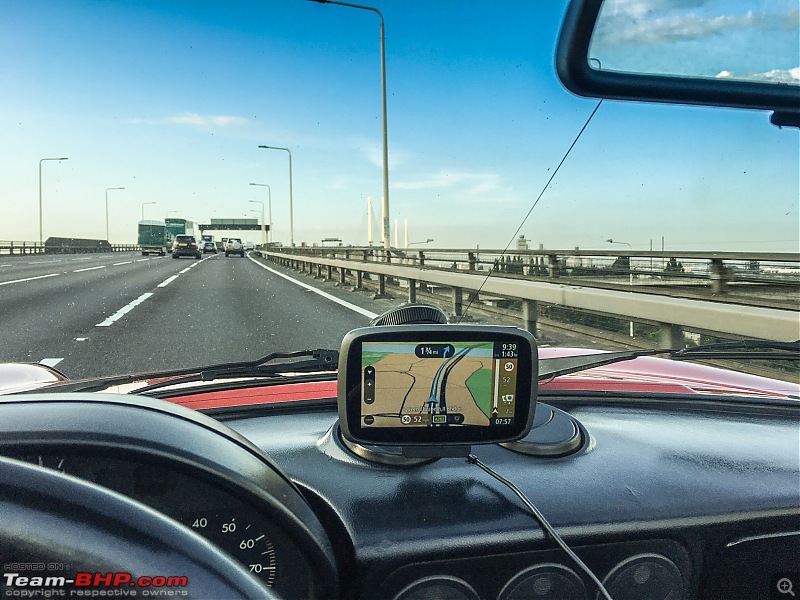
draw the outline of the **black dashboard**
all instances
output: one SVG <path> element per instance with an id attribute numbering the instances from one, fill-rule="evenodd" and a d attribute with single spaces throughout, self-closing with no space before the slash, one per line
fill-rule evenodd
<path id="1" fill-rule="evenodd" d="M 339 435 L 335 400 L 326 399 L 214 414 L 215 419 L 157 400 L 111 395 L 49 395 L 8 398 L 0 402 L 0 453 L 110 488 L 174 519 L 224 551 L 281 598 L 446 599 L 597 598 L 597 588 L 551 540 L 512 491 L 463 459 L 405 460 L 394 455 L 391 448 L 352 448 Z M 520 446 L 473 446 L 473 453 L 524 492 L 616 598 L 783 598 L 774 586 L 780 578 L 795 582 L 800 565 L 800 434 L 796 404 L 692 397 L 560 393 L 542 395 L 538 424 Z"/>

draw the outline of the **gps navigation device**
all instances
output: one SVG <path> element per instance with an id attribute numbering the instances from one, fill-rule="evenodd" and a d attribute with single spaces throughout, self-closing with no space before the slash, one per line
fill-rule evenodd
<path id="1" fill-rule="evenodd" d="M 338 392 L 339 423 L 344 437 L 356 443 L 415 447 L 464 446 L 512 441 L 525 436 L 531 428 L 534 413 L 537 376 L 537 352 L 534 338 L 528 331 L 513 327 L 474 325 L 425 325 L 374 326 L 353 330 L 344 337 L 340 353 Z"/>

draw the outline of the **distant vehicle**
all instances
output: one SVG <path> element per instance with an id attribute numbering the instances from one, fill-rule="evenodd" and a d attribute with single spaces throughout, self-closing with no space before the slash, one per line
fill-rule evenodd
<path id="1" fill-rule="evenodd" d="M 226 242 L 225 249 L 225 256 L 228 257 L 232 254 L 237 254 L 243 258 L 245 254 L 244 246 L 239 238 L 228 238 Z"/>
<path id="2" fill-rule="evenodd" d="M 217 254 L 218 250 L 216 244 L 212 241 L 204 241 L 202 245 L 202 253 L 212 253 Z"/>
<path id="3" fill-rule="evenodd" d="M 197 259 L 201 258 L 201 252 L 198 246 L 195 238 L 191 235 L 177 235 L 172 246 L 172 256 L 175 260 L 181 256 L 192 256 Z"/>
<path id="4" fill-rule="evenodd" d="M 137 242 L 140 247 L 143 256 L 150 254 L 157 254 L 160 256 L 165 256 L 167 249 L 167 235 L 165 223 L 163 221 L 151 220 L 143 220 L 138 223 L 138 235 Z"/>
<path id="5" fill-rule="evenodd" d="M 173 243 L 177 236 L 184 235 L 195 236 L 194 225 L 192 221 L 182 218 L 166 218 L 165 223 L 168 237 L 167 244 L 167 251 L 171 251 Z"/>
<path id="6" fill-rule="evenodd" d="M 246 251 L 250 251 L 255 249 L 255 245 L 252 241 L 248 241 L 244 243 L 244 250 Z"/>

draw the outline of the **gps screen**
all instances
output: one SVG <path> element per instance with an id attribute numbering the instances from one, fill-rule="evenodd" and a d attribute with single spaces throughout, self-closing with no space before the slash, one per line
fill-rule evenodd
<path id="1" fill-rule="evenodd" d="M 454 427 L 467 426 L 489 427 L 514 425 L 517 394 L 518 344 L 512 341 L 430 342 L 415 343 L 403 342 L 372 342 L 364 341 L 361 348 L 361 425 L 368 428 Z"/>

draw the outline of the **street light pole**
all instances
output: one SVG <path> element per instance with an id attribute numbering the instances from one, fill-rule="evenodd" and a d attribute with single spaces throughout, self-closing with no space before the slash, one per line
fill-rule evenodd
<path id="1" fill-rule="evenodd" d="M 250 183 L 251 186 L 256 186 L 267 187 L 268 191 L 268 197 L 269 219 L 269 227 L 267 240 L 270 245 L 273 240 L 272 234 L 273 226 L 272 215 L 271 192 L 271 188 L 269 184 Z M 264 223 L 263 212 L 263 201 L 262 204 L 262 224 Z"/>
<path id="2" fill-rule="evenodd" d="M 261 205 L 261 222 L 262 240 L 262 244 L 266 244 L 266 239 L 265 216 L 265 203 L 262 201 L 252 200 L 247 201 L 253 203 L 257 203 Z"/>
<path id="3" fill-rule="evenodd" d="M 113 190 L 121 190 L 126 189 L 123 187 L 114 187 L 110 188 L 106 188 L 105 193 L 105 202 L 106 236 L 106 241 L 109 241 L 109 219 L 108 196 L 108 191 Z"/>
<path id="4" fill-rule="evenodd" d="M 259 148 L 265 149 L 282 150 L 288 152 L 289 162 L 289 175 L 290 209 L 290 246 L 294 247 L 295 243 L 294 242 L 293 215 L 293 194 L 292 190 L 293 186 L 292 165 L 292 154 L 288 147 L 276 147 L 264 145 L 260 145 Z"/>
<path id="5" fill-rule="evenodd" d="M 144 220 L 144 206 L 147 205 L 153 205 L 158 203 L 154 201 L 150 201 L 152 202 L 146 202 L 142 203 L 142 206 L 141 219 Z"/>
<path id="6" fill-rule="evenodd" d="M 40 159 L 39 164 L 39 241 L 41 245 L 43 242 L 43 229 L 42 206 L 42 161 L 52 160 L 59 161 L 68 160 L 68 157 L 62 157 L 60 158 L 44 158 Z"/>
<path id="7" fill-rule="evenodd" d="M 372 11 L 378 15 L 380 24 L 380 47 L 381 69 L 382 115 L 383 193 L 383 247 L 388 250 L 390 246 L 389 188 L 388 177 L 388 137 L 387 114 L 386 74 L 385 53 L 385 32 L 383 15 L 377 8 L 333 0 L 310 0 L 324 4 L 331 4 Z"/>

